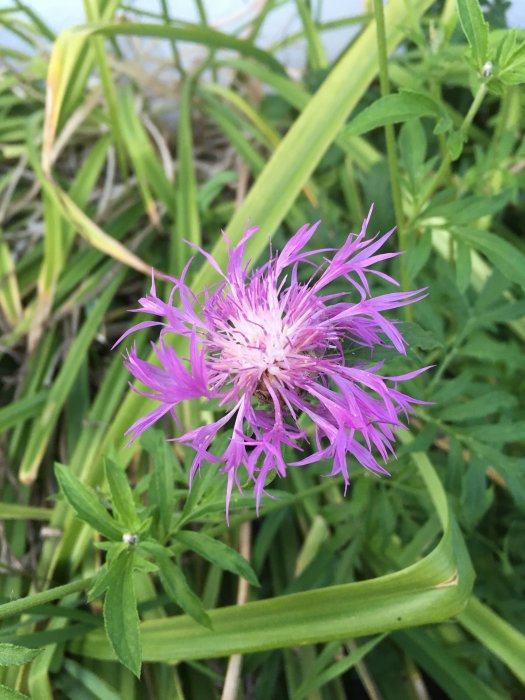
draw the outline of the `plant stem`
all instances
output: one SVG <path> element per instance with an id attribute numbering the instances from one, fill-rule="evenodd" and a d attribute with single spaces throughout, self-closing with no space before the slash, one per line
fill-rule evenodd
<path id="1" fill-rule="evenodd" d="M 398 174 L 399 170 L 397 156 L 394 128 L 392 124 L 387 124 L 385 128 L 386 148 L 390 182 L 395 214 L 398 230 L 398 238 L 400 250 L 407 250 L 407 230 L 405 226 L 401 190 Z M 378 51 L 380 93 L 382 97 L 388 95 L 390 91 L 388 72 L 388 59 L 383 0 L 374 0 L 374 12 L 376 23 L 376 31 Z M 401 286 L 405 291 L 409 288 L 408 272 L 405 257 L 401 256 L 400 263 Z"/>
<path id="2" fill-rule="evenodd" d="M 448 171 L 449 166 L 452 161 L 450 153 L 447 153 L 420 201 L 419 205 L 415 210 L 413 215 L 409 221 L 407 226 L 411 226 L 419 215 L 423 207 Z M 481 83 L 478 89 L 471 105 L 458 131 L 465 137 L 477 112 L 478 111 L 487 92 L 486 83 Z"/>
<path id="3" fill-rule="evenodd" d="M 30 595 L 24 598 L 0 605 L 0 619 L 24 613 L 28 610 L 36 606 L 50 602 L 64 597 L 70 594 L 85 590 L 89 588 L 93 582 L 95 577 L 88 578 L 76 581 L 44 591 Z"/>

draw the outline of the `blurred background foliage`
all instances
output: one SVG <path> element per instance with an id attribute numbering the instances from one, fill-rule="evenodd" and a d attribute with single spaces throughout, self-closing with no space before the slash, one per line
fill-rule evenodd
<path id="1" fill-rule="evenodd" d="M 525 458 L 523 343 L 525 339 L 524 139 L 525 34 L 506 29 L 506 1 L 482 2 L 487 27 L 476 1 L 390 0 L 383 33 L 374 20 L 374 3 L 364 3 L 356 15 L 323 21 L 319 2 L 268 0 L 243 7 L 234 30 L 211 26 L 205 3 L 195 0 L 195 22 L 179 16 L 162 0 L 143 11 L 119 1 L 84 0 L 84 25 L 56 36 L 39 13 L 17 0 L 0 7 L 3 37 L 0 49 L 0 599 L 0 697 L 129 698 L 385 698 L 524 698 Z M 390 375 L 430 363 L 435 369 L 414 381 L 412 393 L 433 402 L 416 412 L 388 479 L 377 480 L 355 465 L 350 493 L 343 499 L 342 485 L 323 478 L 327 463 L 290 471 L 289 478 L 272 485 L 278 500 L 265 499 L 257 521 L 251 497 L 235 499 L 231 528 L 224 523 L 224 481 L 212 466 L 187 490 L 188 455 L 178 452 L 156 432 L 126 450 L 123 431 L 148 408 L 146 400 L 130 392 L 120 353 L 109 348 L 131 322 L 128 311 L 149 288 L 151 269 L 177 276 L 190 256 L 185 238 L 226 259 L 220 228 L 237 241 L 248 219 L 262 227 L 249 251 L 255 261 L 273 235 L 277 248 L 304 222 L 322 219 L 322 245 L 338 246 L 374 203 L 371 231 L 398 226 L 397 245 L 407 252 L 388 266 L 405 287 L 429 287 L 429 297 L 400 320 L 411 348 L 407 361 L 387 365 Z M 284 8 L 295 13 L 299 31 L 261 42 L 273 14 Z M 132 551 L 118 540 L 130 523 L 162 545 L 169 559 L 154 548 Z M 213 271 L 199 260 L 192 282 L 196 292 L 213 280 Z M 210 416 L 213 405 L 185 409 L 184 424 Z M 142 621 L 142 677 L 135 677 L 141 656 L 135 602 Z M 228 617 L 215 608 L 247 602 Z M 329 39 L 335 29 L 342 45 L 335 55 Z M 394 574 L 380 585 L 355 583 Z M 286 62 L 294 43 L 301 61 Z M 249 561 L 257 576 L 236 557 L 236 549 Z M 125 467 L 130 491 L 118 479 Z M 113 578 L 100 577 L 116 561 Z M 180 616 L 181 608 L 202 625 Z"/>

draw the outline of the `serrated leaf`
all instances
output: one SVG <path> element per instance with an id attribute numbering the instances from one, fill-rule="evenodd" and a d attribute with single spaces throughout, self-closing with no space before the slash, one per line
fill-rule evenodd
<path id="1" fill-rule="evenodd" d="M 123 525 L 128 531 L 133 532 L 138 528 L 139 522 L 133 497 L 133 494 L 124 471 L 120 466 L 111 459 L 106 456 L 105 463 L 105 473 L 111 493 L 113 507 Z"/>
<path id="2" fill-rule="evenodd" d="M 488 43 L 489 27 L 483 16 L 478 0 L 457 0 L 459 18 L 461 26 L 471 48 L 473 58 L 476 66 L 480 69 L 488 59 Z"/>
<path id="3" fill-rule="evenodd" d="M 240 554 L 222 542 L 200 532 L 181 531 L 176 534 L 175 539 L 182 543 L 186 547 L 194 551 L 212 563 L 222 568 L 246 579 L 251 585 L 256 586 L 260 585 L 256 575 L 254 571 L 246 559 Z"/>
<path id="4" fill-rule="evenodd" d="M 95 493 L 92 489 L 83 485 L 71 472 L 67 467 L 55 462 L 55 474 L 61 490 L 64 496 L 80 518 L 86 522 L 97 531 L 104 535 L 107 539 L 114 540 L 120 540 L 123 532 L 118 526 L 100 502 Z"/>
<path id="5" fill-rule="evenodd" d="M 112 565 L 109 574 L 109 582 L 104 603 L 104 622 L 109 641 L 119 661 L 140 678 L 142 656 L 139 626 L 139 621 L 133 576 L 134 552 L 130 550 L 123 551 Z"/>
<path id="6" fill-rule="evenodd" d="M 413 91 L 406 90 L 399 93 L 385 96 L 380 98 L 353 118 L 342 133 L 341 138 L 350 138 L 367 132 L 378 127 L 407 121 L 411 119 L 427 116 L 432 116 L 437 119 L 443 117 L 443 110 L 435 100 L 426 94 Z"/>
<path id="7" fill-rule="evenodd" d="M 23 665 L 32 661 L 39 655 L 42 649 L 37 649 L 25 647 L 9 643 L 0 643 L 0 666 L 12 666 Z"/>
<path id="8" fill-rule="evenodd" d="M 525 290 L 525 255 L 513 245 L 506 240 L 486 231 L 464 227 L 459 227 L 452 230 L 452 234 L 457 240 L 461 240 L 485 255 L 491 263 L 497 267 L 507 278 L 518 284 Z"/>

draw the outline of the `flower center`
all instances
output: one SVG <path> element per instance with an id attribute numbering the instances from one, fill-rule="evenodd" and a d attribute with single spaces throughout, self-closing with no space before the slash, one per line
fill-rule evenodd
<path id="1" fill-rule="evenodd" d="M 273 313 L 266 309 L 259 309 L 229 319 L 227 333 L 221 333 L 223 344 L 221 355 L 222 359 L 232 363 L 232 371 L 242 369 L 255 371 L 260 379 L 265 372 L 269 375 L 278 375 L 285 364 L 291 344 L 284 330 L 282 319 L 279 314 Z"/>

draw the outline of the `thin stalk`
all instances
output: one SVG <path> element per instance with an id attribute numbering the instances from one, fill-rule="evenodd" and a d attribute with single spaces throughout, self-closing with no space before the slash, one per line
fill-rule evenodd
<path id="1" fill-rule="evenodd" d="M 176 67 L 181 74 L 185 73 L 180 57 L 180 54 L 177 47 L 175 39 L 171 39 L 170 42 L 174 63 Z M 167 0 L 160 0 L 162 15 L 165 25 L 171 25 L 171 19 L 167 3 Z"/>
<path id="2" fill-rule="evenodd" d="M 468 320 L 464 327 L 457 334 L 443 361 L 441 361 L 439 367 L 428 386 L 427 390 L 429 395 L 432 395 L 432 391 L 436 387 L 450 364 L 456 355 L 465 339 L 469 334 L 472 326 Z"/>
<path id="3" fill-rule="evenodd" d="M 360 194 L 355 172 L 354 164 L 351 156 L 347 155 L 344 163 L 341 169 L 341 185 L 347 206 L 358 221 L 362 221 L 366 215 Z"/>
<path id="4" fill-rule="evenodd" d="M 401 189 L 398 174 L 399 170 L 398 165 L 394 127 L 389 123 L 385 128 L 386 148 L 390 182 L 398 233 L 399 248 L 403 251 L 407 249 L 408 242 L 407 237 L 408 230 L 405 225 L 404 218 Z M 374 9 L 378 50 L 380 92 L 382 97 L 388 95 L 390 91 L 388 72 L 388 56 L 383 1 L 381 0 L 374 0 Z M 401 284 L 404 291 L 409 288 L 408 270 L 405 256 L 401 256 L 400 267 Z M 411 313 L 409 307 L 405 307 L 407 312 Z"/>
<path id="5" fill-rule="evenodd" d="M 407 225 L 409 227 L 413 224 L 420 213 L 424 205 L 439 185 L 446 174 L 452 160 L 450 153 L 448 151 L 440 166 L 429 184 L 412 216 Z M 465 137 L 472 123 L 474 118 L 480 107 L 487 92 L 487 88 L 486 83 L 481 83 L 478 89 L 471 105 L 459 129 L 460 134 Z"/>
<path id="6" fill-rule="evenodd" d="M 6 603 L 0 605 L 0 619 L 4 619 L 13 616 L 21 614 L 34 607 L 43 604 L 66 597 L 67 595 L 89 589 L 96 577 L 91 577 L 73 582 L 44 591 L 30 595 L 24 598 Z"/>

